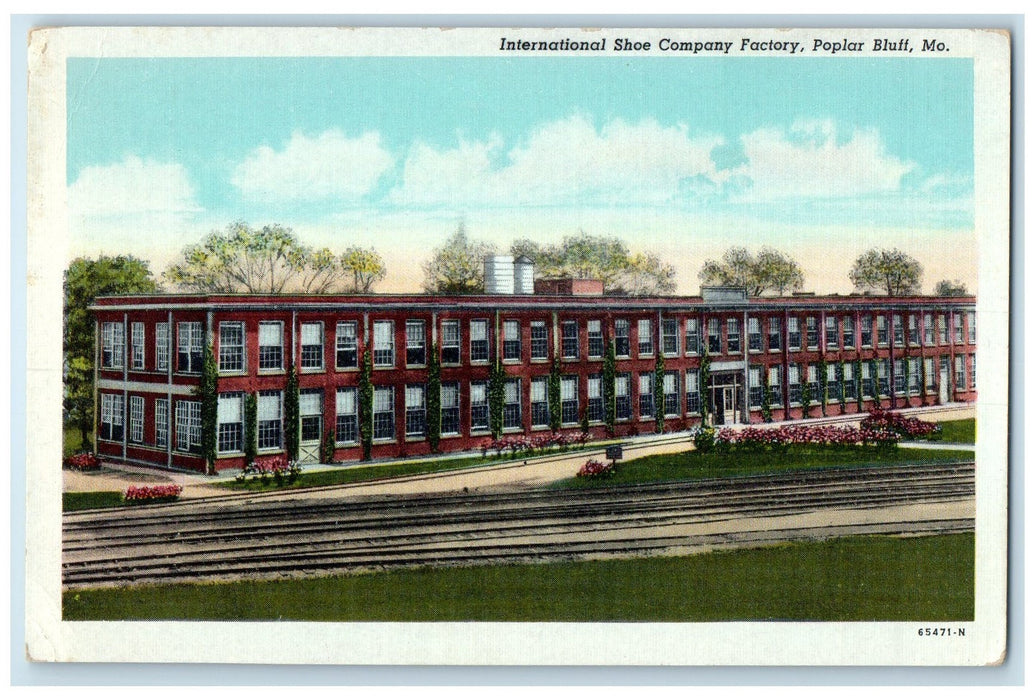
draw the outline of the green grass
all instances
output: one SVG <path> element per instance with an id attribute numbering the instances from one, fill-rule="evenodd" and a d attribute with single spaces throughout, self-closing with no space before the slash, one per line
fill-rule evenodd
<path id="1" fill-rule="evenodd" d="M 973 458 L 973 452 L 960 450 L 932 450 L 909 448 L 899 448 L 888 453 L 865 447 L 827 448 L 808 446 L 790 446 L 786 453 L 760 452 L 701 453 L 696 451 L 648 456 L 619 463 L 617 472 L 613 477 L 604 479 L 581 479 L 573 477 L 550 484 L 555 488 L 596 487 L 619 484 L 748 476 L 798 470 L 846 467 L 883 466 L 891 467 L 922 463 L 948 462 Z"/>
<path id="2" fill-rule="evenodd" d="M 941 441 L 949 443 L 975 444 L 976 431 L 974 418 L 950 421 L 944 421 L 939 424 L 942 426 L 942 434 Z"/>
<path id="3" fill-rule="evenodd" d="M 972 620 L 974 615 L 974 535 L 963 534 L 914 538 L 856 537 L 709 553 L 693 556 L 530 565 L 492 566 L 450 569 L 426 569 L 313 579 L 142 587 L 66 592 L 63 596 L 64 620 L 168 619 L 361 621 L 581 621 L 868 620 Z"/>
<path id="4" fill-rule="evenodd" d="M 103 508 L 119 506 L 123 505 L 123 496 L 122 492 L 102 491 L 95 492 L 66 492 L 62 494 L 62 504 L 64 512 L 96 508 Z"/>

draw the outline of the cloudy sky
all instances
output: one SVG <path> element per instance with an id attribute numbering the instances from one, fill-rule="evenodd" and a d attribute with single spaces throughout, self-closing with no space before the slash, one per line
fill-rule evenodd
<path id="1" fill-rule="evenodd" d="M 464 220 L 470 235 L 506 247 L 518 236 L 552 242 L 579 231 L 623 237 L 631 248 L 656 251 L 677 265 L 679 293 L 696 294 L 700 264 L 732 245 L 779 247 L 796 256 L 805 271 L 808 290 L 850 292 L 847 273 L 854 257 L 872 245 L 900 247 L 921 260 L 928 292 L 940 278 L 959 278 L 977 290 L 974 229 L 972 63 L 968 60 L 798 58 L 548 57 L 506 58 L 71 59 L 68 64 L 68 177 L 72 255 L 131 253 L 149 260 L 159 273 L 189 244 L 235 220 L 289 225 L 309 244 L 342 249 L 353 243 L 378 248 L 390 267 L 381 291 L 412 291 L 420 286 L 420 262 Z"/>

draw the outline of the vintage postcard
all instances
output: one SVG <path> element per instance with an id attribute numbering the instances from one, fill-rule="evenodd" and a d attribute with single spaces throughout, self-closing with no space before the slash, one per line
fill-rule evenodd
<path id="1" fill-rule="evenodd" d="M 544 665 L 984 665 L 1001 663 L 1006 648 L 1010 35 L 991 30 L 479 28 L 42 28 L 29 37 L 29 321 L 26 638 L 33 661 Z"/>

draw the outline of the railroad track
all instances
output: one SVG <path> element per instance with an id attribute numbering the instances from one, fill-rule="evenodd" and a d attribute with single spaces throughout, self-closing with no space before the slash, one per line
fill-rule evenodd
<path id="1" fill-rule="evenodd" d="M 641 555 L 706 547 L 867 532 L 937 532 L 973 530 L 972 518 L 945 518 L 916 523 L 885 519 L 861 525 L 786 526 L 766 527 L 775 518 L 832 509 L 878 509 L 896 505 L 967 501 L 974 496 L 973 462 L 900 468 L 861 468 L 788 473 L 770 476 L 572 490 L 549 490 L 420 496 L 397 496 L 279 501 L 260 499 L 211 502 L 206 500 L 143 508 L 69 513 L 64 516 L 63 579 L 67 588 L 93 587 L 152 582 L 170 582 L 310 575 L 428 565 L 437 566 Z"/>

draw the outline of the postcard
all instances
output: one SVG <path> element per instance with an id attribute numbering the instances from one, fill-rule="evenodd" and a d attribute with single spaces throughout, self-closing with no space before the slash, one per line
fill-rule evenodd
<path id="1" fill-rule="evenodd" d="M 29 43 L 29 160 L 26 631 L 28 657 L 39 662 L 227 662 L 269 664 L 685 665 L 986 665 L 1002 663 L 1006 646 L 1011 44 L 1007 32 L 959 29 L 58 27 L 33 31 Z"/>

